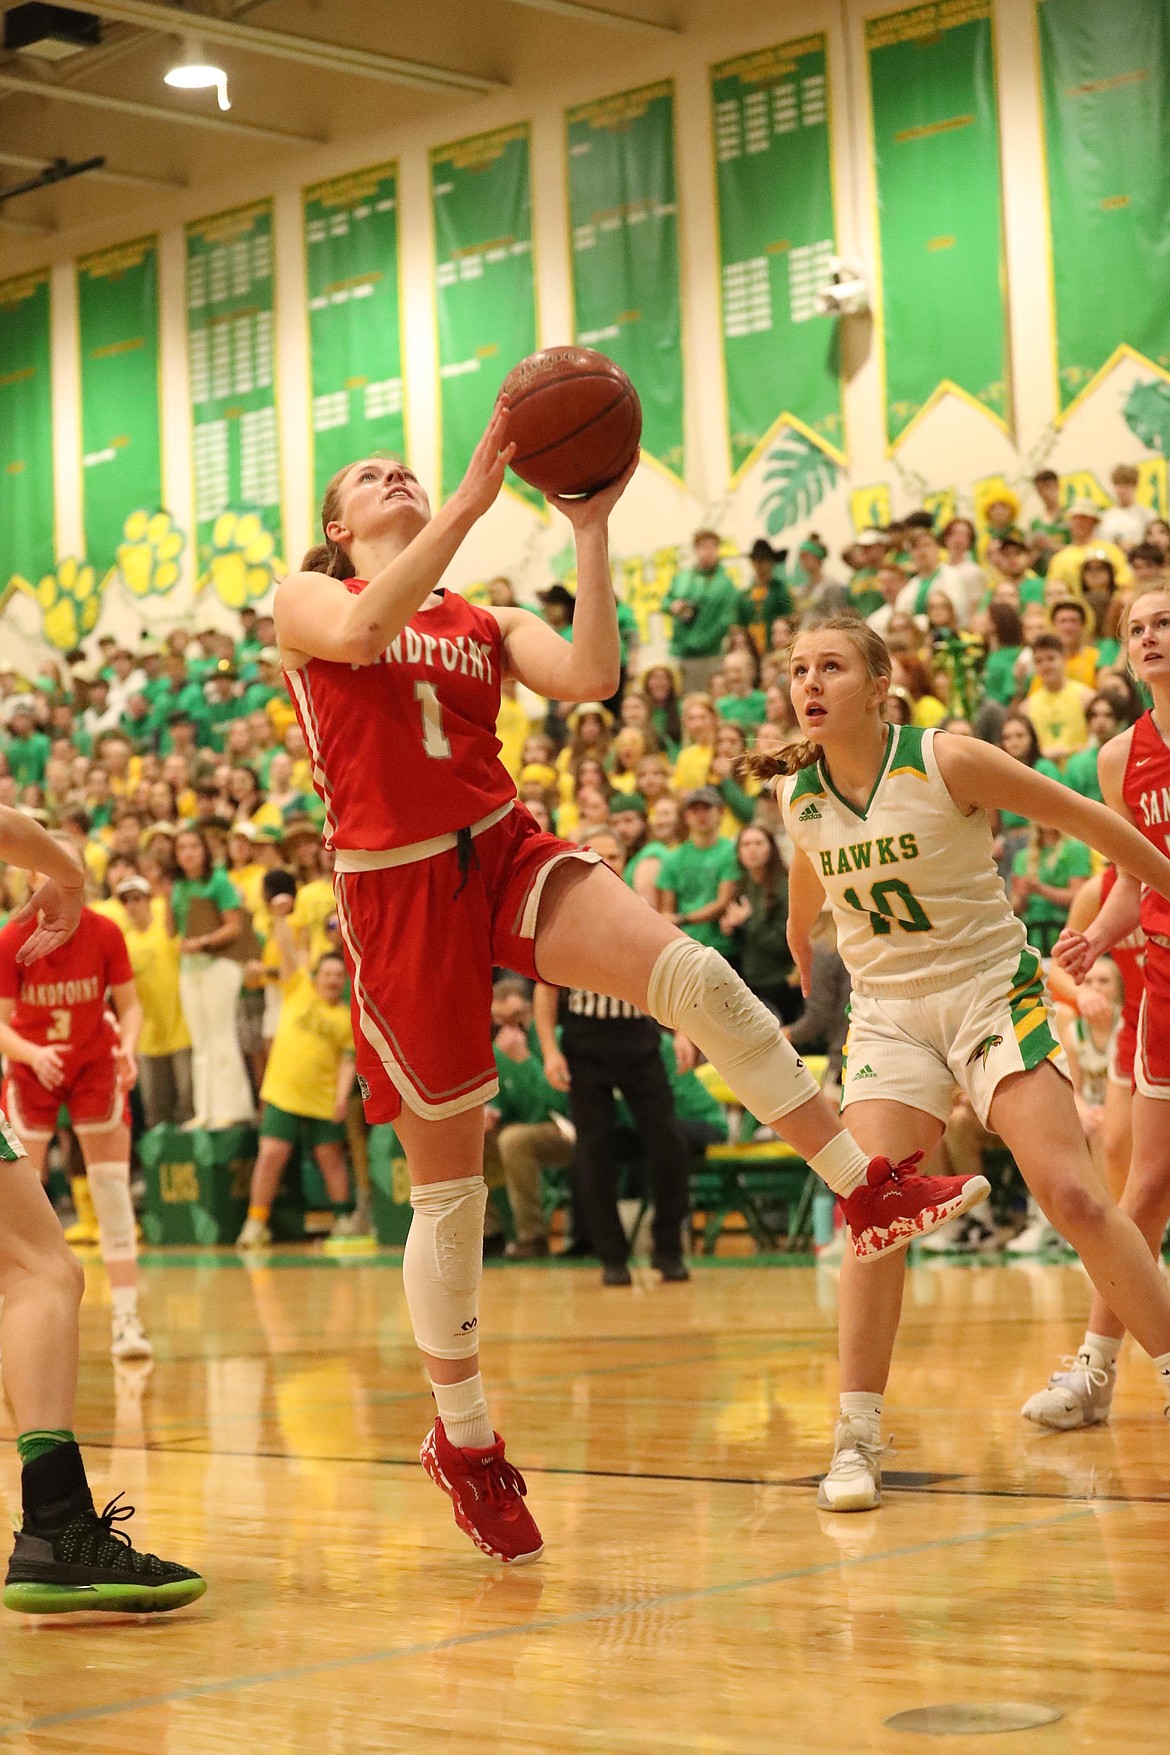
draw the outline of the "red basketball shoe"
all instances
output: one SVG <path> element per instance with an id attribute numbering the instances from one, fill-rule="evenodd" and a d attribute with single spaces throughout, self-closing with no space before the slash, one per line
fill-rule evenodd
<path id="1" fill-rule="evenodd" d="M 854 1253 L 861 1260 L 900 1250 L 975 1206 L 990 1193 L 990 1185 L 984 1176 L 919 1176 L 913 1173 L 923 1154 L 919 1151 L 896 1165 L 883 1157 L 870 1161 L 867 1181 L 842 1202 L 851 1235 Z"/>
<path id="2" fill-rule="evenodd" d="M 453 1505 L 456 1523 L 486 1555 L 506 1563 L 522 1563 L 537 1560 L 543 1551 L 542 1537 L 524 1502 L 527 1487 L 518 1470 L 504 1459 L 504 1441 L 497 1433 L 493 1446 L 479 1451 L 455 1447 L 448 1438 L 439 1417 L 421 1447 L 420 1460 L 428 1476 L 447 1494 Z"/>

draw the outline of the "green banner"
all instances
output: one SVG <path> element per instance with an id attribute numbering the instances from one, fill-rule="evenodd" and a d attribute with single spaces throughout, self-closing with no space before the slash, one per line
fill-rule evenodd
<path id="1" fill-rule="evenodd" d="M 1170 0 L 1042 0 L 1038 7 L 1055 309 L 1058 406 L 1062 418 L 1124 354 L 1132 356 L 1170 377 L 1170 160 L 1167 155 L 1167 93 L 1170 80 Z M 1098 271 L 1104 268 L 1109 293 L 1102 297 Z"/>
<path id="2" fill-rule="evenodd" d="M 389 163 L 310 187 L 303 194 L 310 347 L 315 500 L 319 501 L 331 476 L 350 462 L 378 452 L 404 456 L 405 444 L 399 293 L 397 166 Z"/>
<path id="3" fill-rule="evenodd" d="M 1006 426 L 1008 409 L 1006 325 L 998 131 L 991 0 L 941 0 L 867 21 L 866 32 L 878 197 L 887 438 L 891 448 L 946 392 L 965 397 Z"/>
<path id="4" fill-rule="evenodd" d="M 52 422 L 50 370 L 50 292 L 48 269 L 0 282 L 0 596 L 6 601 L 14 575 L 33 582 L 53 569 L 55 551 Z"/>
<path id="5" fill-rule="evenodd" d="M 456 488 L 490 417 L 501 383 L 512 367 L 537 348 L 530 185 L 528 124 L 520 124 L 432 150 L 430 162 L 434 226 L 441 421 L 441 498 Z M 543 508 L 544 498 L 510 473 L 509 485 L 531 503 Z"/>
<path id="6" fill-rule="evenodd" d="M 77 265 L 81 384 L 83 524 L 87 559 L 103 576 L 114 562 L 128 517 L 135 512 L 155 513 L 162 505 L 159 373 L 158 262 L 157 238 L 150 237 L 81 258 Z"/>
<path id="7" fill-rule="evenodd" d="M 627 373 L 637 388 L 643 411 L 642 451 L 681 479 L 685 468 L 678 217 L 674 146 L 674 85 L 668 81 L 573 109 L 567 113 L 568 174 L 576 341 L 612 357 Z"/>
<path id="8" fill-rule="evenodd" d="M 722 331 L 732 469 L 736 477 L 749 467 L 782 423 L 795 428 L 839 461 L 843 461 L 844 428 L 835 321 L 814 312 L 814 295 L 828 279 L 829 258 L 836 253 L 825 36 L 817 34 L 716 65 L 711 70 L 722 294 Z"/>
<path id="9" fill-rule="evenodd" d="M 187 226 L 187 308 L 198 577 L 233 608 L 264 595 L 283 566 L 278 551 L 282 544 L 279 436 L 274 391 L 274 324 L 272 202 L 267 200 Z"/>

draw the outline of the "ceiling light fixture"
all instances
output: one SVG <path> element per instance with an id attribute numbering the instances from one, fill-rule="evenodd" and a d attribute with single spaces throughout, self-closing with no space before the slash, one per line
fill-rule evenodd
<path id="1" fill-rule="evenodd" d="M 173 88 L 188 90 L 216 89 L 219 109 L 226 112 L 231 107 L 227 92 L 227 75 L 224 69 L 207 61 L 205 54 L 195 40 L 185 41 L 182 59 L 164 75 L 164 82 Z"/>

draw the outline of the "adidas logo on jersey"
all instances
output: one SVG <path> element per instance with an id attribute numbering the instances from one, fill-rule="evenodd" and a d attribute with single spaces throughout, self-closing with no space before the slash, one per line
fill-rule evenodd
<path id="1" fill-rule="evenodd" d="M 855 1073 L 851 1075 L 854 1082 L 866 1079 L 875 1079 L 877 1076 L 874 1070 L 870 1065 L 866 1064 Z"/>
<path id="2" fill-rule="evenodd" d="M 799 815 L 797 821 L 802 822 L 817 820 L 821 819 L 821 813 L 816 804 L 810 802 L 802 811 Z"/>

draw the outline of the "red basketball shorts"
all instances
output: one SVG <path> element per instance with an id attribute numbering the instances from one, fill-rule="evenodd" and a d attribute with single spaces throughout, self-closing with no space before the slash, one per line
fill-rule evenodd
<path id="1" fill-rule="evenodd" d="M 431 1121 L 454 1115 L 489 1101 L 498 1088 L 492 1045 L 491 1011 L 493 966 L 538 979 L 533 944 L 540 898 L 549 873 L 568 857 L 596 863 L 597 855 L 540 830 L 530 814 L 519 804 L 473 839 L 465 871 L 454 847 L 411 862 L 368 870 L 335 872 L 334 884 L 340 928 L 352 985 L 352 1010 L 358 1080 L 368 1123 L 393 1122 L 404 1102 L 411 1111 Z"/>
<path id="2" fill-rule="evenodd" d="M 1143 971 L 1144 989 L 1137 1030 L 1137 1048 L 1135 1060 L 1135 1082 L 1137 1091 L 1144 1096 L 1170 1101 L 1170 945 L 1148 938 Z"/>
<path id="3" fill-rule="evenodd" d="M 57 1127 L 58 1112 L 63 1105 L 68 1111 L 72 1126 L 79 1135 L 106 1131 L 124 1120 L 125 1102 L 118 1078 L 117 1062 L 108 1050 L 70 1070 L 67 1056 L 65 1082 L 48 1091 L 26 1065 L 12 1065 L 4 1086 L 4 1105 L 17 1133 L 25 1139 L 42 1140 L 51 1138 Z"/>

